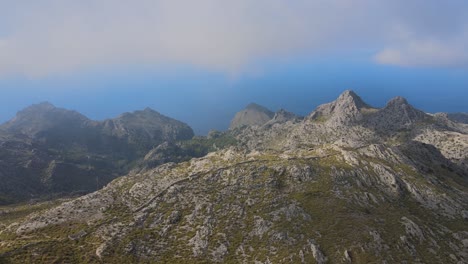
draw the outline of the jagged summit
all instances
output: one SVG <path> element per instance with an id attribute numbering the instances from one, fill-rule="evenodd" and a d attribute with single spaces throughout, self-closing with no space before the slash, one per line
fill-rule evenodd
<path id="1" fill-rule="evenodd" d="M 410 104 L 408 102 L 404 97 L 398 96 L 391 99 L 384 108 L 379 111 L 381 112 L 385 112 L 390 115 L 399 116 L 402 120 L 406 119 L 406 121 L 411 122 L 415 122 L 424 118 L 428 115 L 422 111 L 415 108 Z"/>
<path id="2" fill-rule="evenodd" d="M 240 128 L 246 126 L 258 126 L 262 125 L 266 123 L 274 117 L 274 112 L 262 106 L 255 103 L 250 103 L 245 109 L 237 113 L 231 122 L 230 129 Z"/>
<path id="3" fill-rule="evenodd" d="M 422 111 L 415 108 L 403 97 L 397 96 L 388 101 L 385 107 L 381 109 L 370 117 L 367 123 L 372 127 L 378 130 L 390 132 L 408 128 L 414 124 L 430 120 L 432 117 Z"/>
<path id="4" fill-rule="evenodd" d="M 363 101 L 360 96 L 359 96 L 352 90 L 345 90 L 338 98 L 336 101 L 350 104 L 354 104 L 358 109 L 365 108 L 370 108 L 370 106 Z"/>
<path id="5" fill-rule="evenodd" d="M 386 107 L 402 105 L 409 105 L 409 104 L 406 98 L 399 96 L 397 96 L 388 101 Z"/>
<path id="6" fill-rule="evenodd" d="M 358 95 L 351 90 L 345 90 L 335 101 L 325 104 L 321 105 L 313 112 L 309 115 L 308 120 L 326 120 L 334 126 L 348 125 L 349 124 L 361 120 L 362 116 L 361 109 L 373 109 L 369 105 L 364 102 Z"/>

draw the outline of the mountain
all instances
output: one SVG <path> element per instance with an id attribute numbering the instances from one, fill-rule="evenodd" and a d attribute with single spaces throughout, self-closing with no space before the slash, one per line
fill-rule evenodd
<path id="1" fill-rule="evenodd" d="M 132 113 L 125 113 L 114 119 L 107 120 L 103 122 L 102 127 L 105 133 L 122 138 L 127 139 L 129 143 L 133 142 L 142 141 L 154 142 L 155 141 L 173 141 L 192 138 L 194 134 L 192 129 L 186 124 L 163 115 L 149 108 L 147 108 L 142 111 L 136 111 Z"/>
<path id="2" fill-rule="evenodd" d="M 369 118 L 370 126 L 380 130 L 380 132 L 399 131 L 404 129 L 408 129 L 412 126 L 417 124 L 421 122 L 431 122 L 432 117 L 425 113 L 415 108 L 407 102 L 406 98 L 400 97 L 396 97 L 391 99 L 384 108 L 377 111 L 374 115 Z"/>
<path id="3" fill-rule="evenodd" d="M 75 111 L 58 108 L 49 103 L 41 103 L 22 110 L 11 120 L 0 126 L 0 144 L 2 148 L 0 152 L 0 204 L 54 194 L 68 194 L 94 191 L 103 186 L 113 179 L 128 172 L 136 161 L 144 157 L 149 150 L 162 143 L 191 139 L 194 135 L 192 129 L 186 124 L 162 115 L 155 111 L 148 108 L 144 110 L 131 113 L 126 113 L 116 118 L 103 121 L 93 121 Z"/>
<path id="4" fill-rule="evenodd" d="M 2 129 L 14 133 L 20 133 L 28 135 L 32 137 L 39 136 L 42 132 L 55 130 L 68 129 L 78 129 L 90 121 L 89 119 L 77 112 L 55 107 L 55 106 L 48 102 L 44 102 L 42 103 L 36 104 L 19 111 L 15 117 L 1 126 Z"/>
<path id="5" fill-rule="evenodd" d="M 274 113 L 266 108 L 255 103 L 251 103 L 243 110 L 237 113 L 232 120 L 230 125 L 230 129 L 240 128 L 247 126 L 260 126 L 266 123 L 274 117 Z"/>
<path id="6" fill-rule="evenodd" d="M 0 126 L 0 129 L 12 135 L 25 135 L 36 141 L 60 148 L 74 143 L 78 141 L 85 135 L 91 121 L 89 119 L 75 111 L 72 111 L 61 108 L 57 108 L 48 102 L 33 105 L 18 112 L 14 118 Z"/>
<path id="7" fill-rule="evenodd" d="M 365 103 L 357 94 L 350 90 L 346 90 L 333 102 L 321 105 L 314 111 L 309 115 L 308 120 L 326 120 L 330 123 L 333 123 L 333 126 L 347 125 L 353 122 L 360 121 L 363 117 L 363 111 L 373 111 L 373 108 Z"/>
<path id="8" fill-rule="evenodd" d="M 334 101 L 320 106 L 304 119 L 294 118 L 268 125 L 257 125 L 211 134 L 209 139 L 234 138 L 231 145 L 224 148 L 214 148 L 203 157 L 164 163 L 165 153 L 178 153 L 182 143 L 161 145 L 147 154 L 145 161 L 126 176 L 117 178 L 99 191 L 60 203 L 39 204 L 26 214 L 23 207 L 6 209 L 0 216 L 0 260 L 22 263 L 26 261 L 38 263 L 60 262 L 113 263 L 221 263 L 464 263 L 468 262 L 467 233 L 468 209 L 468 133 L 465 125 L 419 111 L 402 98 L 394 98 L 382 109 L 369 107 L 353 91 L 346 91 Z"/>

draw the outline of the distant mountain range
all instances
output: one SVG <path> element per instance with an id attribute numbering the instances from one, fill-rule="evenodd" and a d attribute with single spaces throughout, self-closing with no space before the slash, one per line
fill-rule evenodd
<path id="1" fill-rule="evenodd" d="M 0 204 L 10 202 L 37 197 L 48 194 L 67 194 L 77 192 L 87 192 L 94 191 L 119 176 L 128 173 L 133 163 L 144 157 L 149 150 L 164 142 L 172 142 L 180 140 L 191 139 L 194 134 L 192 129 L 186 124 L 162 115 L 155 111 L 148 108 L 144 110 L 131 113 L 125 113 L 116 118 L 100 122 L 91 120 L 77 112 L 55 107 L 49 103 L 41 103 L 27 108 L 21 111 L 11 120 L 0 126 Z"/>
<path id="2" fill-rule="evenodd" d="M 276 113 L 252 103 L 235 115 L 227 132 L 212 131 L 207 137 L 195 137 L 188 126 L 148 110 L 123 115 L 117 119 L 101 122 L 90 121 L 77 113 L 58 109 L 48 105 L 33 106 L 46 111 L 21 111 L 16 118 L 2 126 L 2 181 L 11 180 L 6 186 L 23 186 L 33 194 L 36 186 L 23 181 L 25 175 L 44 185 L 50 179 L 59 186 L 67 186 L 57 179 L 84 179 L 84 175 L 61 173 L 56 164 L 69 164 L 89 173 L 88 156 L 93 167 L 124 172 L 132 168 L 127 175 L 114 180 L 98 191 L 63 202 L 38 203 L 34 208 L 14 207 L 0 211 L 0 261 L 46 263 L 54 262 L 67 263 L 338 263 L 468 263 L 468 127 L 463 114 L 426 113 L 415 108 L 403 97 L 394 97 L 382 108 L 372 107 L 351 90 L 342 93 L 335 101 L 321 105 L 304 118 L 281 109 Z M 108 167 L 98 167 L 106 162 L 113 164 Z"/>

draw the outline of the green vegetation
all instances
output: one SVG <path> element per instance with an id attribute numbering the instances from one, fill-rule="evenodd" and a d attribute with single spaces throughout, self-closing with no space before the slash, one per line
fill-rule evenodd
<path id="1" fill-rule="evenodd" d="M 208 137 L 194 137 L 193 139 L 180 142 L 180 146 L 184 151 L 185 149 L 187 154 L 194 157 L 198 157 L 205 156 L 207 153 L 232 146 L 234 146 L 237 144 L 237 140 L 231 135 L 227 132 L 223 132 L 212 131 Z"/>
<path id="2" fill-rule="evenodd" d="M 33 203 L 26 203 L 16 204 L 4 206 L 0 206 L 0 224 L 8 224 L 19 220 L 33 213 L 39 212 L 56 206 L 67 200 L 63 199 L 55 199 L 57 200 L 48 201 Z"/>
<path id="3" fill-rule="evenodd" d="M 314 120 L 313 118 L 313 122 L 321 123 L 325 123 L 329 118 L 325 116 L 320 116 L 316 117 Z"/>
<path id="4" fill-rule="evenodd" d="M 236 139 L 232 135 L 227 132 L 219 132 L 213 131 L 208 137 L 196 136 L 189 140 L 185 140 L 174 143 L 165 143 L 158 146 L 150 152 L 149 157 L 140 164 L 147 167 L 154 167 L 169 162 L 180 162 L 187 161 L 193 158 L 197 158 L 205 156 L 210 152 L 237 145 Z"/>
<path id="5" fill-rule="evenodd" d="M 1 252 L 16 252 L 10 257 L 3 255 L 4 259 L 15 262 L 28 261 L 43 263 L 54 261 L 61 262 L 92 263 L 101 261 L 105 263 L 183 263 L 189 260 L 194 263 L 205 263 L 221 245 L 226 247 L 223 263 L 252 262 L 256 260 L 278 263 L 286 259 L 300 263 L 299 251 L 303 250 L 306 263 L 314 263 L 309 244 L 312 238 L 331 263 L 342 262 L 345 249 L 355 263 L 368 263 L 417 261 L 428 263 L 436 261 L 447 262 L 450 257 L 444 253 L 450 251 L 451 233 L 439 228 L 441 224 L 455 233 L 466 229 L 463 219 L 447 219 L 422 206 L 407 191 L 393 196 L 383 192 L 371 163 L 379 164 L 417 185 L 428 186 L 430 182 L 409 165 L 399 165 L 387 160 L 361 155 L 361 164 L 355 167 L 346 163 L 339 151 L 328 148 L 323 158 L 281 158 L 275 151 L 260 153 L 253 162 L 240 159 L 227 160 L 215 155 L 208 159 L 206 170 L 193 180 L 177 184 L 177 191 L 165 193 L 152 202 L 152 206 L 143 210 L 145 216 L 136 220 L 134 213 L 123 205 L 116 205 L 107 210 L 103 221 L 90 227 L 82 223 L 69 223 L 47 227 L 22 237 L 4 236 L 11 244 Z M 99 260 L 95 254 L 97 248 L 102 242 L 95 233 L 100 226 L 110 226 L 115 223 L 121 226 L 120 231 L 114 235 L 109 248 Z M 407 232 L 402 217 L 406 217 L 419 226 L 425 237 L 423 241 Z M 202 233 L 207 244 L 198 257 L 194 256 L 192 239 Z M 166 174 L 190 174 L 189 168 L 190 164 L 186 162 L 177 165 Z M 189 146 L 208 146 L 216 139 L 198 138 L 185 143 Z M 372 194 L 378 202 L 359 203 L 356 197 Z M 131 178 L 117 192 L 125 192 L 139 178 Z M 70 240 L 67 236 L 85 230 L 87 235 L 76 240 Z M 40 252 L 42 257 L 32 257 L 34 252 Z M 241 247 L 245 252 L 245 256 L 238 252 Z M 439 245 L 434 247 L 433 240 Z"/>

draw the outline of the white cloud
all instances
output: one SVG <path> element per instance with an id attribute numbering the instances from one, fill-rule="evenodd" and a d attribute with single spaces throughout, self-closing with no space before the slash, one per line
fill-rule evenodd
<path id="1" fill-rule="evenodd" d="M 380 52 L 375 57 L 377 63 L 412 67 L 415 66 L 438 67 L 442 66 L 451 67 L 466 67 L 468 64 L 468 51 L 463 47 L 468 47 L 468 42 L 466 42 L 462 45 L 458 43 L 443 43 L 431 40 L 414 40 L 406 43 L 402 46 L 397 48 L 387 48 Z"/>
<path id="2" fill-rule="evenodd" d="M 459 11 L 460 6 L 448 7 L 441 26 L 432 20 L 430 29 L 420 22 L 437 13 L 427 3 L 431 0 L 419 2 L 422 8 L 409 13 L 400 12 L 406 1 L 338 0 L 300 0 L 296 1 L 280 0 L 190 0 L 83 0 L 79 1 L 65 0 L 19 1 L 0 1 L 0 75 L 17 74 L 32 76 L 42 76 L 64 72 L 71 72 L 97 66 L 135 64 L 156 64 L 161 65 L 182 63 L 230 73 L 244 71 L 246 66 L 262 58 L 341 51 L 351 52 L 355 49 L 383 49 L 375 58 L 380 63 L 415 66 L 465 64 L 466 56 L 457 56 L 466 40 L 457 36 L 466 31 L 453 27 L 468 21 Z M 410 31 L 410 37 L 395 37 L 395 24 Z M 446 37 L 446 32 L 452 42 L 439 40 Z"/>

